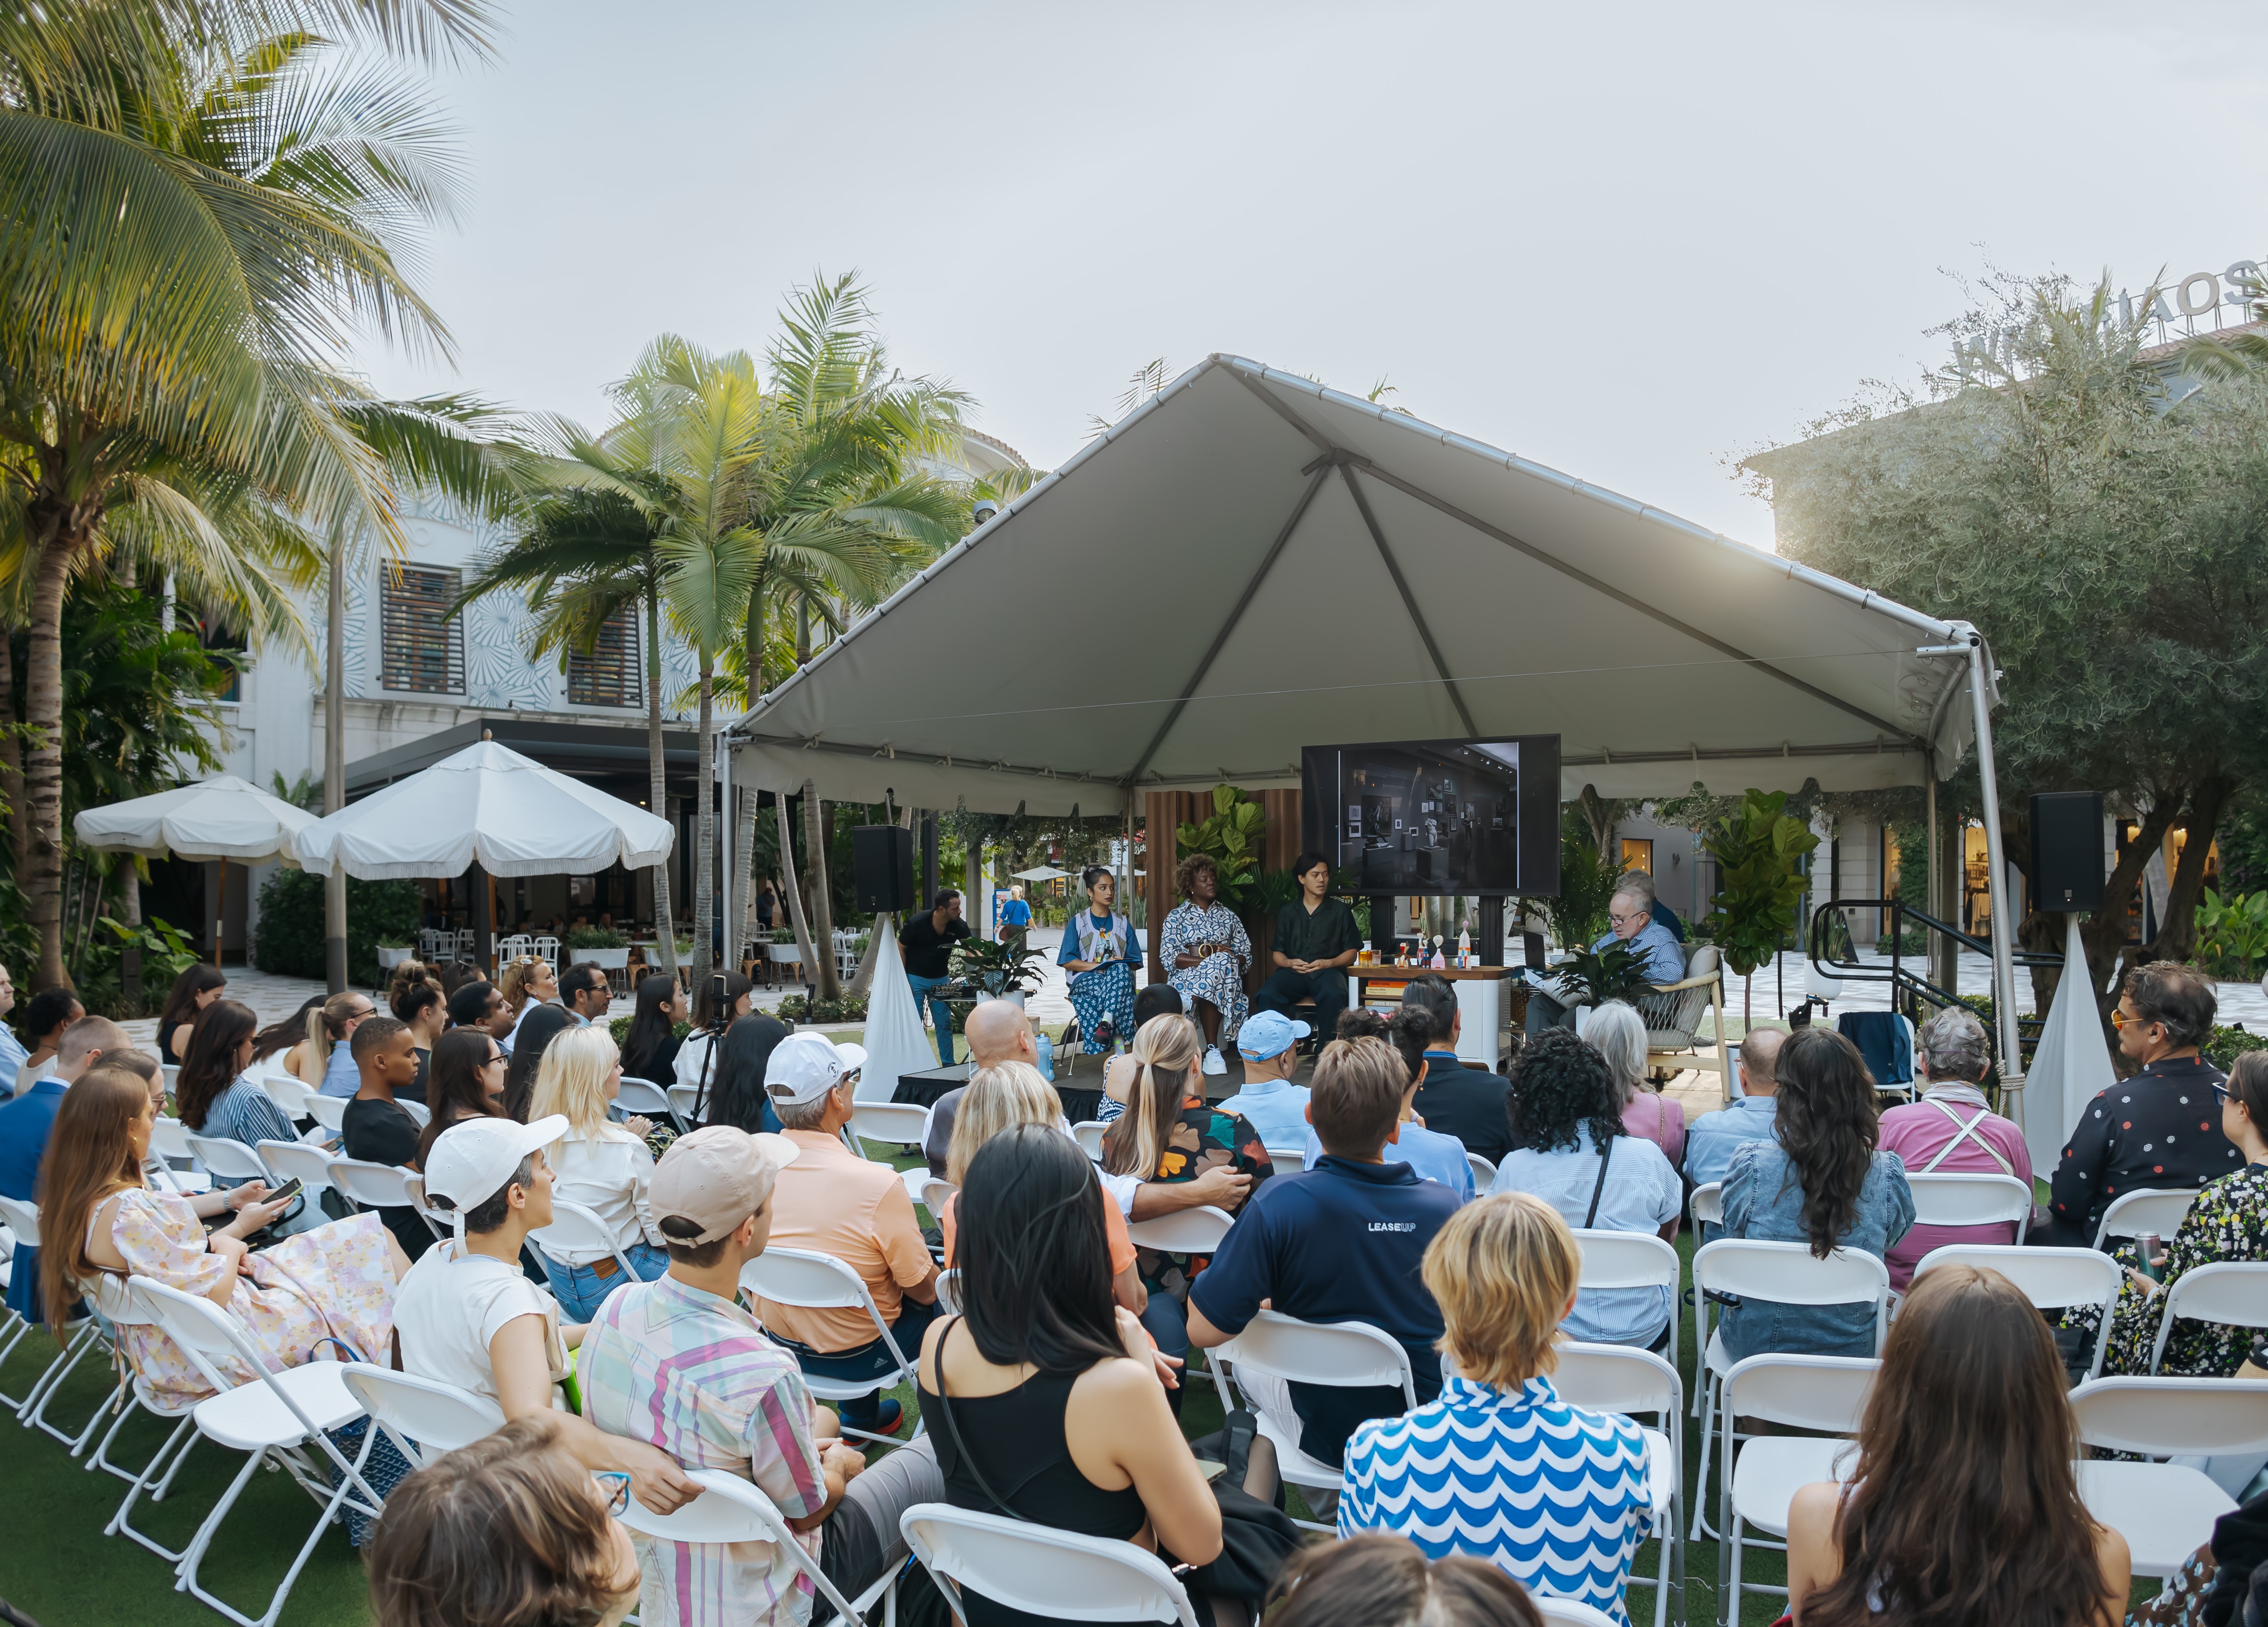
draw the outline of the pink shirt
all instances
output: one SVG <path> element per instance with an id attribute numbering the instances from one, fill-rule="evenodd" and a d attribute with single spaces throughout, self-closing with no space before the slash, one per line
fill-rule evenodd
<path id="1" fill-rule="evenodd" d="M 1920 1173 L 2010 1174 L 2032 1187 L 2032 1165 L 2022 1131 L 2010 1120 L 1990 1111 L 1980 1091 L 1972 1086 L 1955 1083 L 1933 1086 L 1919 1101 L 1889 1110 L 1880 1120 L 1879 1147 L 1899 1155 L 1909 1177 Z M 1953 1244 L 2007 1245 L 2016 1240 L 2013 1222 L 1977 1226 L 1955 1227 L 1916 1224 L 1883 1255 L 1894 1288 L 1904 1291 L 1920 1260 L 1934 1248 Z M 1964 1136 L 1961 1127 L 1974 1124 L 1974 1133 Z"/>
<path id="2" fill-rule="evenodd" d="M 1682 1169 L 1686 1141 L 1686 1121 L 1683 1104 L 1661 1095 L 1640 1088 L 1621 1116 L 1624 1130 L 1631 1135 L 1653 1141 L 1663 1151 L 1674 1171 Z"/>

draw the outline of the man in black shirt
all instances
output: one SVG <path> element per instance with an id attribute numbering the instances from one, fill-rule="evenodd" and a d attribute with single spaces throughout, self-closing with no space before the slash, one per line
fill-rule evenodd
<path id="1" fill-rule="evenodd" d="M 1276 919 L 1271 973 L 1252 995 L 1253 1011 L 1275 1010 L 1290 1016 L 1300 1000 L 1312 996 L 1314 1003 L 1314 1032 L 1326 1037 L 1335 1033 L 1338 1013 L 1345 1008 L 1348 997 L 1346 968 L 1353 963 L 1360 945 L 1359 931 L 1350 907 L 1344 900 L 1325 896 L 1329 884 L 1329 862 L 1322 855 L 1301 854 L 1293 866 L 1303 896 L 1278 910 Z"/>
<path id="2" fill-rule="evenodd" d="M 1461 1014 L 1453 985 L 1446 979 L 1430 974 L 1412 980 L 1403 989 L 1403 1006 L 1425 1010 L 1432 1020 L 1432 1036 L 1425 1050 L 1426 1074 L 1412 1104 L 1425 1128 L 1457 1137 L 1468 1150 L 1497 1165 L 1512 1148 L 1507 1080 L 1491 1072 L 1466 1064 L 1455 1053 L 1461 1031 Z"/>
<path id="3" fill-rule="evenodd" d="M 360 1090 L 344 1108 L 342 1135 L 345 1156 L 353 1160 L 400 1166 L 415 1166 L 421 1132 L 418 1123 L 395 1101 L 394 1091 L 412 1083 L 417 1066 L 413 1033 L 406 1024 L 388 1017 L 372 1017 L 359 1024 L 350 1042 L 350 1054 L 360 1074 Z M 434 1235 L 412 1207 L 380 1205 L 376 1212 L 413 1262 L 432 1246 Z"/>
<path id="4" fill-rule="evenodd" d="M 2032 1229 L 2027 1241 L 2051 1246 L 2090 1247 L 2103 1213 L 2116 1198 L 2133 1190 L 2194 1187 L 2243 1167 L 2242 1155 L 2220 1131 L 2223 1074 L 2200 1056 L 2199 1046 L 2211 1032 L 2217 1004 L 2211 984 L 2190 966 L 2161 960 L 2128 973 L 2113 1019 L 2122 1057 L 2140 1066 L 2135 1074 L 2101 1092 L 2084 1109 L 2051 1178 L 2048 1223 Z M 2111 1247 L 2124 1239 L 2105 1239 Z"/>
<path id="5" fill-rule="evenodd" d="M 912 915 L 897 935 L 903 951 L 907 975 L 918 1008 L 926 1003 L 932 1014 L 941 1063 L 950 1067 L 954 1061 L 949 1008 L 932 993 L 947 980 L 953 944 L 974 936 L 962 916 L 962 895 L 955 889 L 940 891 L 932 910 Z"/>

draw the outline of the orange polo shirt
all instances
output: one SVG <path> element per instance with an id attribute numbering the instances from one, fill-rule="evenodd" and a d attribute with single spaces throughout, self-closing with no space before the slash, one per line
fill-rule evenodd
<path id="1" fill-rule="evenodd" d="M 895 1324 L 902 1304 L 902 1288 L 918 1284 L 935 1268 L 920 1233 L 913 1205 L 897 1172 L 887 1165 L 855 1157 L 837 1137 L 815 1131 L 789 1129 L 784 1132 L 801 1150 L 797 1161 L 779 1172 L 769 1245 L 831 1254 L 857 1270 L 885 1320 Z M 872 1343 L 877 1335 L 863 1309 L 800 1309 L 759 1299 L 755 1313 L 768 1330 L 822 1353 L 846 1351 Z"/>

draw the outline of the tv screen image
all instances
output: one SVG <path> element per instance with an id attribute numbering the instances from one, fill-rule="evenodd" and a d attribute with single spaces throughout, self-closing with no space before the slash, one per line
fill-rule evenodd
<path id="1" fill-rule="evenodd" d="M 1307 846 L 1351 874 L 1357 891 L 1383 895 L 1556 895 L 1558 889 L 1559 739 L 1554 735 L 1495 741 L 1421 741 L 1306 747 L 1303 751 L 1303 835 Z"/>

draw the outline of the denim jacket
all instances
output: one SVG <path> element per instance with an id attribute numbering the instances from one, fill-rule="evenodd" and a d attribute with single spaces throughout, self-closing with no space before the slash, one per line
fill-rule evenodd
<path id="1" fill-rule="evenodd" d="M 1872 1305 L 1793 1305 L 1753 1298 L 1724 1307 L 1720 1327 L 1727 1352 L 1734 1362 L 1761 1352 L 1875 1357 L 1875 1312 Z M 1802 1219 L 1804 1195 L 1793 1162 L 1776 1139 L 1742 1144 L 1734 1153 L 1722 1188 L 1726 1237 L 1764 1241 L 1808 1242 Z M 1881 1256 L 1912 1226 L 1915 1211 L 1902 1159 L 1896 1153 L 1876 1150 L 1859 1194 L 1855 1219 L 1837 1240 L 1839 1247 Z"/>

